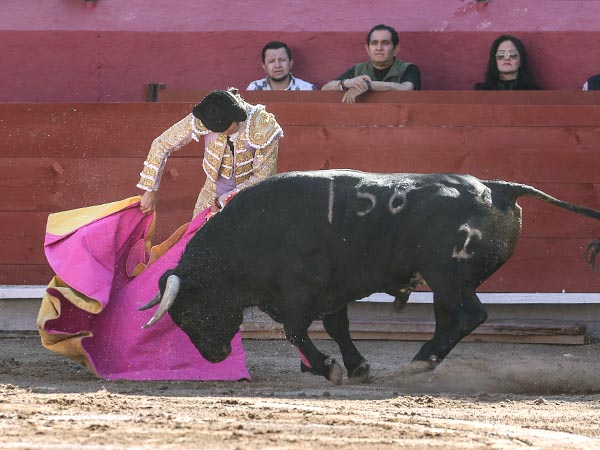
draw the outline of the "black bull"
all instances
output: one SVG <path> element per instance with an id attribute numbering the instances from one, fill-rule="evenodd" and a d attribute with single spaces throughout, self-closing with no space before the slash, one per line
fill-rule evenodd
<path id="1" fill-rule="evenodd" d="M 410 365 L 417 370 L 429 370 L 442 361 L 459 341 L 487 319 L 487 314 L 476 293 L 477 287 L 503 265 L 513 253 L 521 230 L 521 208 L 515 203 L 519 196 L 532 196 L 554 205 L 599 220 L 600 212 L 558 200 L 530 186 L 502 181 L 481 181 L 471 176 L 450 174 L 372 174 L 346 170 L 282 173 L 240 192 L 221 212 L 207 222 L 190 241 L 177 267 L 165 273 L 160 281 L 160 294 L 141 309 L 162 303 L 147 327 L 157 320 L 168 310 L 175 323 L 183 330 L 206 359 L 215 362 L 224 360 L 231 351 L 230 342 L 242 322 L 244 308 L 257 306 L 283 325 L 287 339 L 300 350 L 312 367 L 302 367 L 340 384 L 343 370 L 334 360 L 320 352 L 309 339 L 307 329 L 315 319 L 322 319 L 326 330 L 339 346 L 349 378 L 369 378 L 369 366 L 353 344 L 349 331 L 347 304 L 376 292 L 386 292 L 403 305 L 419 282 L 425 282 L 434 293 L 435 334 L 417 353 Z M 590 244 L 588 259 L 592 266 L 600 245 L 595 241 Z"/>

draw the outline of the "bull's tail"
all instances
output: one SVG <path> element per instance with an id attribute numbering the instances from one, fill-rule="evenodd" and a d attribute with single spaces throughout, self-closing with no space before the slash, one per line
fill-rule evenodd
<path id="1" fill-rule="evenodd" d="M 483 181 L 483 183 L 491 189 L 494 196 L 500 196 L 513 205 L 520 196 L 530 196 L 541 200 L 553 205 L 593 219 L 600 220 L 600 211 L 595 209 L 577 205 L 564 201 L 558 199 L 549 195 L 542 191 L 528 185 L 498 180 Z M 596 239 L 589 244 L 586 253 L 586 261 L 596 270 L 596 257 L 600 252 L 600 239 Z"/>
<path id="2" fill-rule="evenodd" d="M 500 194 L 514 202 L 520 197 L 525 196 L 534 197 L 561 208 L 598 220 L 600 220 L 600 211 L 591 208 L 575 205 L 569 202 L 563 201 L 551 196 L 540 190 L 528 185 L 516 183 L 497 180 L 485 181 L 483 183 L 491 189 L 493 193 Z"/>

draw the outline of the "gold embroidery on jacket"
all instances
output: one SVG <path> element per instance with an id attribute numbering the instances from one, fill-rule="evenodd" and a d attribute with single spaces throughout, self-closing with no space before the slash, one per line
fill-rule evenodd
<path id="1" fill-rule="evenodd" d="M 221 166 L 223 158 L 223 155 L 225 151 L 227 136 L 223 134 L 219 134 L 216 138 L 210 142 L 206 148 L 202 165 L 207 175 L 212 181 L 216 182 L 218 175 L 221 170 Z"/>
<path id="2" fill-rule="evenodd" d="M 201 135 L 204 135 L 209 133 L 210 131 L 204 125 L 201 121 L 201 120 L 195 117 L 194 118 L 193 127 L 195 132 L 196 132 Z"/>
<path id="3" fill-rule="evenodd" d="M 195 134 L 192 128 L 192 114 L 189 114 L 178 122 L 172 126 L 153 141 L 140 176 L 140 180 L 137 186 L 142 189 L 149 191 L 153 191 L 158 190 L 160 184 L 161 176 L 168 158 L 173 151 L 177 151 L 192 140 Z"/>
<path id="4" fill-rule="evenodd" d="M 263 148 L 282 133 L 281 127 L 277 123 L 273 114 L 269 113 L 261 106 L 257 106 L 257 108 L 252 115 L 248 130 L 248 137 L 255 148 Z"/>
<path id="5" fill-rule="evenodd" d="M 252 173 L 253 152 L 249 150 L 245 147 L 245 137 L 244 133 L 240 133 L 234 142 L 235 156 L 235 168 L 236 186 L 242 183 L 248 179 Z"/>

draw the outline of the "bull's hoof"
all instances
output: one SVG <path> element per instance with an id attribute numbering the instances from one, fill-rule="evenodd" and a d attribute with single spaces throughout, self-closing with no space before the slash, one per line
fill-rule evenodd
<path id="1" fill-rule="evenodd" d="M 413 360 L 408 364 L 404 365 L 401 369 L 401 374 L 406 375 L 413 375 L 434 370 L 438 365 L 436 356 L 432 356 L 427 360 Z"/>
<path id="2" fill-rule="evenodd" d="M 348 371 L 348 376 L 349 380 L 353 381 L 353 382 L 366 383 L 371 381 L 370 366 L 365 359 L 361 359 L 360 364 L 351 370 Z"/>
<path id="3" fill-rule="evenodd" d="M 398 313 L 402 311 L 408 301 L 410 294 L 413 291 L 407 290 L 403 290 L 405 291 L 401 292 L 395 296 L 395 299 L 393 303 L 393 307 L 394 311 Z"/>
<path id="4" fill-rule="evenodd" d="M 325 377 L 338 386 L 343 382 L 343 371 L 341 367 L 335 360 L 331 358 L 327 358 L 324 362 L 324 364 L 328 370 L 328 375 Z"/>
<path id="5" fill-rule="evenodd" d="M 313 368 L 306 365 L 302 362 L 301 361 L 300 369 L 302 373 L 307 372 L 315 375 L 319 375 L 319 373 L 314 369 Z"/>

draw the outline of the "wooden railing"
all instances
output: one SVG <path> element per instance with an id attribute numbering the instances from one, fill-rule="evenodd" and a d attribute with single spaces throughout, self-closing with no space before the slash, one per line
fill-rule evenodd
<path id="1" fill-rule="evenodd" d="M 497 178 L 528 183 L 564 200 L 600 209 L 598 194 L 600 176 L 600 95 L 590 92 L 433 92 L 370 94 L 363 103 L 351 105 L 342 104 L 340 92 L 243 92 L 248 101 L 265 104 L 284 128 L 285 136 L 280 142 L 279 171 L 337 168 L 349 168 L 379 172 L 445 172 L 468 173 L 487 180 Z M 111 201 L 140 193 L 135 187 L 143 161 L 153 139 L 187 113 L 207 91 L 197 91 L 193 93 L 167 102 L 124 104 L 0 104 L 0 184 L 0 233 L 3 250 L 0 254 L 0 284 L 43 284 L 52 275 L 43 255 L 43 236 L 48 213 Z M 583 254 L 588 241 L 600 235 L 600 223 L 553 207 L 537 200 L 523 199 L 524 219 L 523 234 L 514 257 L 479 290 L 483 292 L 598 292 L 600 277 L 585 264 Z M 200 165 L 202 144 L 193 143 L 171 156 L 160 190 L 157 240 L 165 237 L 179 225 L 189 219 L 196 196 L 205 178 Z"/>

